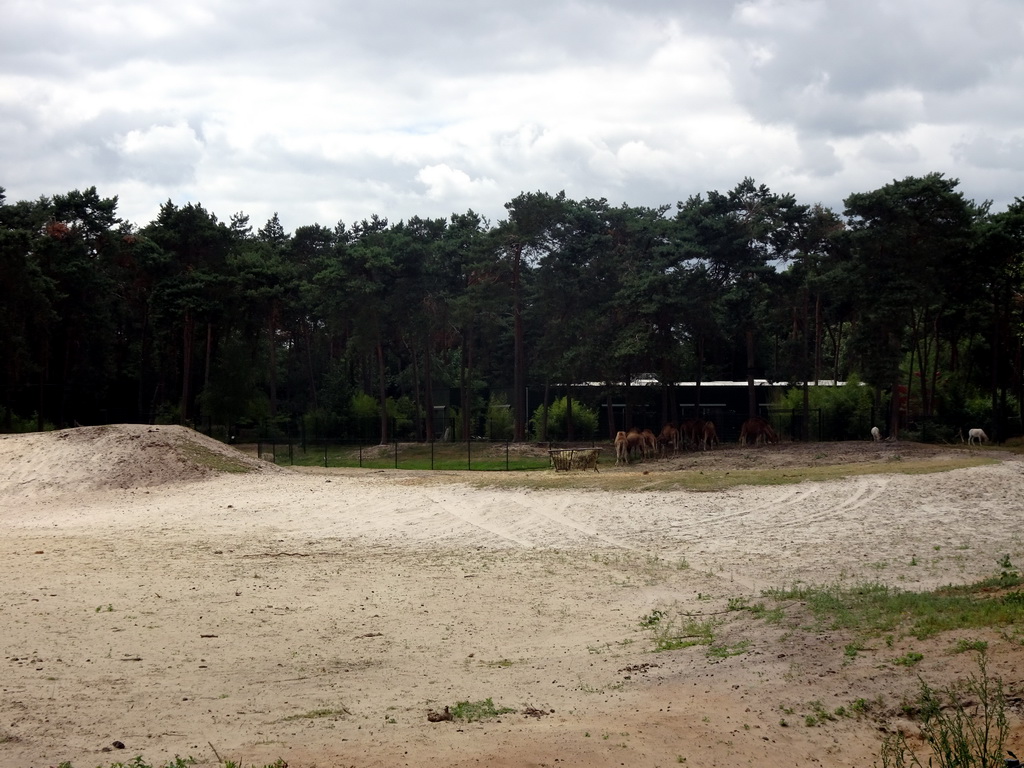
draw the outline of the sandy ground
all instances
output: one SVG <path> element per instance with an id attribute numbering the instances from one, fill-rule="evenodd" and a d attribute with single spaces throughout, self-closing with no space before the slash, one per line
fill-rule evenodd
<path id="1" fill-rule="evenodd" d="M 279 758 L 299 766 L 871 766 L 885 730 L 906 727 L 899 706 L 916 695 L 919 675 L 937 687 L 977 669 L 970 655 L 949 653 L 957 639 L 987 640 L 990 672 L 1001 676 L 1011 699 L 1011 749 L 1023 754 L 1024 628 L 877 641 L 849 656 L 847 635 L 808 629 L 802 604 L 791 600 L 779 625 L 728 609 L 731 598 L 757 602 L 767 587 L 875 581 L 911 590 L 973 581 L 996 574 L 1003 554 L 1024 565 L 1024 463 L 999 452 L 999 464 L 927 475 L 872 474 L 835 481 L 697 493 L 487 489 L 463 473 L 280 469 L 179 427 L 114 426 L 0 437 L 0 554 L 6 567 L 0 587 L 0 766 L 90 768 L 139 755 L 156 764 L 180 755 L 214 766 L 218 757 L 261 766 Z M 659 471 L 700 471 L 700 467 L 786 466 L 947 455 L 965 449 L 868 443 L 723 450 L 648 466 Z M 656 653 L 643 620 L 658 611 L 716 622 L 714 644 Z M 428 712 L 487 699 L 512 711 L 482 722 L 428 721 Z M 862 699 L 866 713 L 807 724 L 813 713 L 851 707 Z M 925 658 L 912 668 L 892 663 L 912 650 Z M 210 456 L 246 473 L 209 471 Z"/>

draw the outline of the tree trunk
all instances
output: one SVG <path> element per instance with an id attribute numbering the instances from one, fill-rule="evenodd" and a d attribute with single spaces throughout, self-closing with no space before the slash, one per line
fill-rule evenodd
<path id="1" fill-rule="evenodd" d="M 191 310 L 186 310 L 183 323 L 183 366 L 181 396 L 179 412 L 179 419 L 182 424 L 188 424 L 190 415 L 191 385 L 190 387 L 194 324 L 194 320 Z"/>
<path id="2" fill-rule="evenodd" d="M 821 378 L 822 328 L 822 304 L 821 293 L 816 294 L 815 309 L 815 330 L 813 379 L 817 385 Z"/>
<path id="3" fill-rule="evenodd" d="M 380 420 L 380 445 L 386 445 L 389 441 L 389 418 L 387 410 L 386 382 L 383 346 L 382 342 L 379 337 L 375 346 L 376 350 L 378 381 Z"/>
<path id="4" fill-rule="evenodd" d="M 572 407 L 573 401 L 572 397 L 571 386 L 568 386 L 566 396 L 566 418 L 567 440 L 571 442 L 575 440 L 575 431 L 574 426 L 573 411 Z"/>
<path id="5" fill-rule="evenodd" d="M 526 386 L 526 363 L 521 291 L 522 245 L 517 243 L 513 250 L 513 277 L 512 286 L 513 294 L 514 350 L 514 426 L 513 441 L 522 442 L 526 437 L 526 422 L 527 418 L 525 398 Z"/>
<path id="6" fill-rule="evenodd" d="M 424 352 L 424 405 L 426 413 L 425 438 L 428 443 L 432 443 L 435 439 L 434 422 L 434 409 L 432 375 L 432 360 L 433 354 L 430 343 L 430 337 L 428 333 L 428 337 Z"/>
<path id="7" fill-rule="evenodd" d="M 700 333 L 697 337 L 697 361 L 695 387 L 695 409 L 694 418 L 700 418 L 701 400 L 701 389 L 705 340 L 704 335 Z"/>
<path id="8" fill-rule="evenodd" d="M 277 379 L 277 354 L 276 334 L 278 323 L 278 310 L 277 303 L 273 302 L 271 308 L 268 326 L 269 356 L 269 393 L 270 397 L 269 412 L 272 419 L 276 417 L 277 407 L 277 391 L 276 387 Z"/>
<path id="9" fill-rule="evenodd" d="M 548 415 L 550 404 L 550 380 L 546 378 L 545 382 L 542 413 L 542 420 L 540 433 L 541 441 L 548 441 Z"/>
<path id="10" fill-rule="evenodd" d="M 212 430 L 212 413 L 209 404 L 211 363 L 212 359 L 212 322 L 207 322 L 206 345 L 204 367 L 204 386 L 203 390 L 205 395 L 204 401 L 206 402 L 205 413 L 201 414 L 205 419 L 207 427 L 207 434 Z"/>
<path id="11" fill-rule="evenodd" d="M 751 328 L 747 328 L 745 333 L 746 337 L 747 367 L 748 407 L 749 418 L 753 419 L 758 416 L 756 389 L 754 381 L 755 362 L 754 347 L 754 330 Z"/>

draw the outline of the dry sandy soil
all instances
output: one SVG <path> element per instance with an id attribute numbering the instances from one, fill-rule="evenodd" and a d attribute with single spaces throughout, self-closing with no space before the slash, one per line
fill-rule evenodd
<path id="1" fill-rule="evenodd" d="M 949 653 L 956 640 L 987 640 L 990 672 L 1002 678 L 1012 703 L 1010 748 L 1024 754 L 1020 706 L 1024 688 L 1024 627 L 868 642 L 853 658 L 843 651 L 852 638 L 837 631 L 809 631 L 804 605 L 790 600 L 778 625 L 727 608 L 731 597 L 757 602 L 765 588 L 877 581 L 908 590 L 971 582 L 996 574 L 1003 554 L 1024 565 L 1024 462 L 996 450 L 993 465 L 923 475 L 867 474 L 834 481 L 696 493 L 478 487 L 480 474 L 280 469 L 182 428 L 122 425 L 0 437 L 0 554 L 6 567 L 0 589 L 0 766 L 92 768 L 139 755 L 159 765 L 179 754 L 213 766 L 221 759 L 262 766 L 281 757 L 290 766 L 872 766 L 885 730 L 915 727 L 901 718 L 901 703 L 915 698 L 919 675 L 937 688 L 977 670 L 971 653 Z M 841 463 L 949 456 L 965 449 L 868 442 L 718 451 L 624 470 L 605 465 L 595 483 L 613 473 Z M 642 620 L 657 611 L 715 621 L 716 656 L 702 645 L 657 653 Z M 428 712 L 487 699 L 512 711 L 482 722 L 428 721 Z M 851 705 L 866 701 L 867 713 L 807 725 L 807 715 Z M 925 658 L 911 668 L 893 662 L 913 650 Z"/>

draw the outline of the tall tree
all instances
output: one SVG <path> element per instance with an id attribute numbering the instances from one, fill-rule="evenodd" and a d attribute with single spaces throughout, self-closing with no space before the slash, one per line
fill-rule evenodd
<path id="1" fill-rule="evenodd" d="M 878 387 L 890 387 L 889 435 L 896 436 L 900 429 L 901 387 L 909 407 L 914 370 L 913 362 L 923 334 L 947 308 L 950 289 L 955 282 L 972 280 L 976 272 L 969 265 L 972 225 L 978 209 L 957 190 L 958 180 L 945 178 L 943 174 L 935 173 L 922 177 L 907 177 L 871 192 L 852 194 L 845 201 L 849 230 L 854 298 L 861 310 L 852 344 L 860 356 L 866 380 Z M 904 388 L 901 378 L 901 363 L 906 355 L 912 356 Z"/>
<path id="2" fill-rule="evenodd" d="M 513 429 L 514 441 L 525 440 L 527 419 L 526 408 L 527 362 L 524 317 L 524 286 L 528 279 L 528 274 L 541 256 L 551 249 L 552 230 L 562 216 L 566 200 L 564 191 L 554 196 L 544 193 L 522 193 L 505 205 L 509 217 L 499 224 L 496 233 L 500 255 L 506 267 L 511 294 L 511 310 L 514 345 L 513 405 L 514 417 Z"/>
<path id="3" fill-rule="evenodd" d="M 200 382 L 206 379 L 205 368 L 201 378 L 196 377 L 197 328 L 203 329 L 207 345 L 198 349 L 205 351 L 211 345 L 210 330 L 226 309 L 224 293 L 228 283 L 227 261 L 233 242 L 231 230 L 200 205 L 191 203 L 179 208 L 169 200 L 160 209 L 157 218 L 142 230 L 142 234 L 164 250 L 170 257 L 168 269 L 157 287 L 154 298 L 166 353 L 158 356 L 164 369 L 153 395 L 153 408 L 171 404 L 169 393 L 174 386 L 170 377 L 176 373 L 180 382 L 176 407 L 177 419 L 184 423 L 193 421 L 196 392 L 201 390 Z M 172 364 L 176 360 L 181 364 L 176 370 Z M 171 332 L 171 324 L 177 326 L 176 332 Z"/>

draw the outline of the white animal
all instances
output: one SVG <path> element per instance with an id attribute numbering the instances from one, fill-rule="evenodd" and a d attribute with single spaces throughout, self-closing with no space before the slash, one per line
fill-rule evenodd
<path id="1" fill-rule="evenodd" d="M 872 437 L 874 441 L 881 441 L 881 434 L 879 429 L 877 426 L 873 426 L 870 431 Z"/>
<path id="2" fill-rule="evenodd" d="M 989 440 L 988 437 L 984 430 L 979 428 L 973 428 L 969 430 L 968 445 L 974 444 L 976 440 L 979 445 Z"/>

